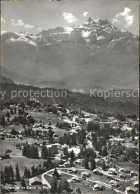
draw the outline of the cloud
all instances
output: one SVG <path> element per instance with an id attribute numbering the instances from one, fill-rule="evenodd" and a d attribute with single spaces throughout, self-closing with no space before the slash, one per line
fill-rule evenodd
<path id="1" fill-rule="evenodd" d="M 35 27 L 34 26 L 29 24 L 25 24 L 25 26 L 23 26 L 27 29 L 31 29 Z"/>
<path id="2" fill-rule="evenodd" d="M 4 23 L 7 21 L 2 17 L 1 18 L 1 22 Z"/>
<path id="3" fill-rule="evenodd" d="M 11 19 L 12 25 L 13 26 L 21 26 L 22 27 L 23 25 L 23 28 L 25 24 L 24 23 L 22 20 L 17 20 Z"/>
<path id="4" fill-rule="evenodd" d="M 77 18 L 71 13 L 64 12 L 63 14 L 62 14 L 67 23 L 73 23 L 77 21 Z"/>
<path id="5" fill-rule="evenodd" d="M 86 10 L 83 14 L 84 18 L 85 17 L 89 14 L 88 13 Z"/>
<path id="6" fill-rule="evenodd" d="M 34 26 L 29 24 L 25 24 L 22 20 L 17 20 L 11 19 L 11 24 L 12 26 L 23 27 L 27 29 L 31 29 L 35 27 Z"/>
<path id="7" fill-rule="evenodd" d="M 134 21 L 134 15 L 132 15 L 131 10 L 130 8 L 126 7 L 125 7 L 123 12 L 118 13 L 113 19 L 112 22 L 114 24 L 122 24 L 126 27 L 124 28 L 128 28 L 133 25 Z"/>
<path id="8" fill-rule="evenodd" d="M 8 31 L 1 31 L 1 35 L 7 32 Z"/>

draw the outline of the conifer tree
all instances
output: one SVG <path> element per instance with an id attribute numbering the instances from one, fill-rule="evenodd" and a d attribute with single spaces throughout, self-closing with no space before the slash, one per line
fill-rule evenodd
<path id="1" fill-rule="evenodd" d="M 18 163 L 16 166 L 16 172 L 15 177 L 16 181 L 20 181 L 21 180 L 19 170 Z"/>

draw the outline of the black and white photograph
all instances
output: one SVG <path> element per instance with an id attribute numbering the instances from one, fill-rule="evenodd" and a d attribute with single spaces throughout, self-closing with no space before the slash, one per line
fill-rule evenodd
<path id="1" fill-rule="evenodd" d="M 139 0 L 1 0 L 1 4 L 0 67 L 0 192 L 4 194 L 8 193 L 23 194 L 139 194 L 139 188 L 139 31 Z"/>

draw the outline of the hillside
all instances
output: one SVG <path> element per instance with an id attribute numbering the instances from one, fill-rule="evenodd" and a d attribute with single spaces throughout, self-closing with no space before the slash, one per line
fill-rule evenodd
<path id="1" fill-rule="evenodd" d="M 5 77 L 0 75 L 0 83 L 5 84 L 6 83 L 13 84 L 15 83 L 11 80 Z"/>
<path id="2" fill-rule="evenodd" d="M 119 113 L 127 115 L 130 114 L 138 114 L 139 111 L 138 106 L 131 102 L 128 102 L 118 101 L 115 99 L 105 99 L 98 97 L 93 97 L 95 96 L 90 97 L 88 94 L 74 93 L 67 90 L 66 89 L 67 94 L 66 96 L 57 98 L 55 97 L 40 97 L 35 99 L 41 101 L 39 102 L 50 104 L 50 103 L 57 104 L 63 104 L 67 107 L 80 108 L 83 110 L 91 112 L 95 112 L 97 111 L 103 113 L 103 112 L 117 114 Z M 11 100 L 11 95 L 11 91 L 27 91 L 25 92 L 29 94 L 29 92 L 30 90 L 35 91 L 39 91 L 40 94 L 42 92 L 40 91 L 45 91 L 47 90 L 52 91 L 56 91 L 56 89 L 50 88 L 43 88 L 43 89 L 36 87 L 23 85 L 9 84 L 1 84 L 1 89 L 6 91 L 6 95 L 5 96 L 4 101 L 8 101 Z M 20 97 L 14 97 L 12 100 L 13 101 L 24 102 L 31 99 L 28 97 L 30 96 L 26 97 L 18 96 Z M 63 90 L 57 90 L 60 92 Z M 2 99 L 1 102 L 3 102 Z"/>

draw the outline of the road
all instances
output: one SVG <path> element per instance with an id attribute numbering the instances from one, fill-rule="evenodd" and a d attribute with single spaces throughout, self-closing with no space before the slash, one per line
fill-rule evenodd
<path id="1" fill-rule="evenodd" d="M 41 179 L 43 185 L 47 185 L 50 189 L 51 187 L 51 186 L 49 182 L 48 182 L 44 176 L 47 175 L 51 177 L 53 176 L 50 174 L 49 173 L 53 171 L 54 171 L 54 169 L 50 169 L 52 170 L 49 170 L 42 174 Z M 68 170 L 71 168 L 57 168 L 57 170 L 64 170 L 64 169 Z M 70 174 L 62 171 L 63 174 L 65 174 L 73 176 L 73 177 L 77 175 Z M 84 169 L 76 169 L 79 170 L 86 170 Z"/>
<path id="2" fill-rule="evenodd" d="M 99 184 L 107 188 L 112 189 L 116 192 L 120 194 L 124 194 L 125 193 L 117 189 L 112 188 L 112 185 L 99 181 L 96 181 L 88 178 L 87 180 L 86 178 L 87 181 L 92 182 L 96 184 Z M 43 185 L 47 185 L 50 189 L 51 187 L 50 183 L 46 180 L 44 176 L 47 175 L 51 177 L 52 177 L 52 174 L 49 173 L 54 171 L 54 169 L 50 169 L 52 170 L 48 170 L 47 172 L 43 173 L 41 177 L 42 183 Z M 72 168 L 59 168 L 59 167 L 56 169 L 61 171 L 61 173 L 71 176 L 72 177 L 78 176 L 77 175 L 71 174 L 67 172 L 63 171 L 64 170 L 69 170 Z M 80 171 L 85 171 L 88 169 L 80 168 L 76 170 Z M 102 173 L 107 176 L 108 174 L 107 172 L 102 170 Z M 122 182 L 123 181 L 124 183 L 124 180 L 122 179 L 116 178 L 117 180 Z"/>
<path id="3" fill-rule="evenodd" d="M 52 173 L 54 169 L 52 169 L 42 174 L 41 178 L 42 182 L 43 185 L 47 185 L 50 189 L 51 187 L 50 183 L 46 180 L 44 176 L 47 175 L 51 177 L 52 177 L 52 174 L 50 174 L 51 171 Z M 105 186 L 107 188 L 112 189 L 112 187 L 112 185 L 99 181 L 97 181 L 90 179 L 86 179 L 87 181 L 102 185 L 103 186 Z M 59 170 L 64 174 L 69 175 L 73 177 L 77 176 L 76 175 L 68 173 L 63 171 L 64 169 L 67 170 L 72 169 L 70 168 L 57 168 L 57 170 Z M 117 193 L 124 194 L 124 193 L 116 189 L 113 189 L 113 190 L 117 192 Z M 85 171 L 84 170 L 86 171 L 88 169 L 85 169 L 81 168 L 83 169 L 76 169 L 79 170 Z"/>

